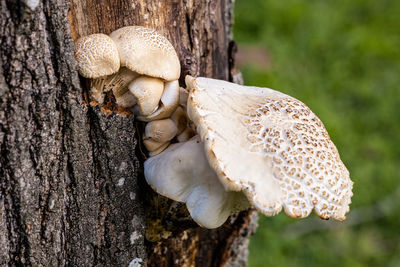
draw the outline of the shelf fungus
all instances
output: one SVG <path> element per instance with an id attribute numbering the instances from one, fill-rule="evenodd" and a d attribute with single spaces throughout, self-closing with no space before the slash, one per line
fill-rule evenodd
<path id="1" fill-rule="evenodd" d="M 90 98 L 100 104 L 103 104 L 105 92 L 112 90 L 117 105 L 126 108 L 132 108 L 139 120 L 148 121 L 163 119 L 170 117 L 179 104 L 179 86 L 178 79 L 180 75 L 180 63 L 174 48 L 168 39 L 154 30 L 139 26 L 128 26 L 116 30 L 109 35 L 101 34 L 94 34 L 79 38 L 75 44 L 75 57 L 77 61 L 79 72 L 83 77 L 90 78 Z"/>
<path id="2" fill-rule="evenodd" d="M 171 145 L 164 151 L 145 161 L 145 176 L 147 181 L 157 192 L 174 200 L 185 202 L 192 217 L 199 225 L 209 228 L 215 228 L 223 224 L 229 215 L 252 206 L 267 216 L 275 215 L 283 209 L 288 216 L 296 218 L 307 217 L 313 209 L 317 215 L 323 219 L 344 220 L 351 201 L 353 184 L 336 148 L 322 123 L 314 113 L 301 101 L 272 89 L 246 86 L 208 78 L 194 78 L 187 75 L 186 84 L 189 92 L 187 102 L 187 114 L 197 135 L 189 140 Z"/>

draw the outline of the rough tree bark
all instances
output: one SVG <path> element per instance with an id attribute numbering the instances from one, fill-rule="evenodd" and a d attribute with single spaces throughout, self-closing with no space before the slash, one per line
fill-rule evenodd
<path id="1" fill-rule="evenodd" d="M 201 229 L 190 220 L 183 206 L 156 195 L 146 184 L 142 174 L 143 156 L 140 152 L 137 131 L 138 127 L 132 115 L 121 115 L 104 108 L 88 105 L 84 97 L 85 83 L 78 75 L 73 55 L 73 41 L 80 36 L 98 32 L 108 33 L 125 25 L 142 25 L 154 28 L 166 35 L 175 47 L 181 60 L 182 70 L 181 83 L 185 74 L 205 76 L 228 80 L 236 78 L 233 57 L 234 45 L 231 38 L 233 0 L 179 1 L 111 0 L 107 1 L 89 0 L 0 0 L 0 193 L 0 265 L 14 265 L 53 266 L 60 265 L 83 266 L 135 265 L 162 266 L 243 266 L 246 262 L 248 237 L 255 228 L 255 213 L 245 212 L 231 217 L 228 223 L 216 230 Z"/>

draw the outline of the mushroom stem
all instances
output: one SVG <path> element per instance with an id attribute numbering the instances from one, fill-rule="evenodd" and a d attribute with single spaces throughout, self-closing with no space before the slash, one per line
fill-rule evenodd
<path id="1" fill-rule="evenodd" d="M 105 82 L 106 82 L 106 77 L 99 77 L 101 78 L 91 79 L 90 84 L 90 97 L 96 101 L 101 104 L 104 102 L 104 94 L 103 94 Z"/>
<path id="2" fill-rule="evenodd" d="M 184 131 L 177 136 L 178 143 L 179 142 L 183 142 L 187 141 L 191 138 L 196 135 L 196 132 L 192 129 L 190 127 L 186 127 Z"/>
<path id="3" fill-rule="evenodd" d="M 191 216 L 200 226 L 211 229 L 219 227 L 225 222 L 229 215 L 238 211 L 238 208 L 248 207 L 248 203 L 245 199 L 241 192 L 229 192 L 225 191 L 216 174 L 209 166 L 204 150 L 204 143 L 201 142 L 199 136 L 197 136 L 183 143 L 172 144 L 163 152 L 153 157 L 148 158 L 144 164 L 145 176 L 146 180 L 155 191 L 167 197 L 177 201 L 185 202 L 188 210 Z"/>

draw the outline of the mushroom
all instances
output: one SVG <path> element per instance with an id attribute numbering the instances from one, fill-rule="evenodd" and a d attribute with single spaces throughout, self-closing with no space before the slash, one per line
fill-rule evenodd
<path id="1" fill-rule="evenodd" d="M 116 101 L 117 105 L 128 108 L 134 106 L 137 102 L 137 98 L 129 92 L 128 84 L 140 75 L 132 71 L 125 67 L 123 67 L 118 71 L 119 72 L 107 77 L 104 86 L 104 91 L 106 92 L 112 90 Z"/>
<path id="2" fill-rule="evenodd" d="M 167 141 L 169 141 L 173 138 L 174 138 L 178 131 L 177 127 L 174 122 L 170 119 L 165 119 L 161 120 L 153 121 L 147 124 L 145 128 L 145 137 L 149 139 L 151 139 L 157 142 L 163 143 Z"/>
<path id="3" fill-rule="evenodd" d="M 161 120 L 158 120 L 150 122 L 146 125 L 145 130 L 144 136 L 143 140 L 144 144 L 149 152 L 153 152 L 152 155 L 160 153 L 164 149 L 168 146 L 170 140 L 174 138 L 178 131 L 177 127 L 174 122 L 170 119 L 165 119 Z"/>
<path id="4" fill-rule="evenodd" d="M 112 32 L 109 36 L 102 34 L 94 34 L 80 38 L 76 43 L 75 56 L 82 76 L 95 79 L 91 82 L 91 95 L 98 103 L 103 103 L 104 96 L 103 92 L 112 90 L 118 105 L 125 107 L 131 107 L 138 103 L 140 107 L 139 120 L 148 121 L 166 118 L 170 116 L 179 104 L 179 90 L 178 79 L 180 75 L 180 63 L 174 48 L 166 38 L 154 30 L 138 26 L 127 26 Z M 142 93 L 150 93 L 152 97 L 144 99 Z M 138 88 L 136 80 L 140 79 L 140 88 Z M 128 84 L 131 91 L 135 97 L 128 92 Z M 147 105 L 150 101 L 152 106 L 147 109 Z M 118 70 L 121 65 L 121 71 Z"/>
<path id="5" fill-rule="evenodd" d="M 143 75 L 160 78 L 167 81 L 170 81 L 179 79 L 180 73 L 180 63 L 174 48 L 167 38 L 160 34 L 155 30 L 139 26 L 128 26 L 116 30 L 110 34 L 110 38 L 113 39 L 117 46 L 120 54 L 121 66 L 125 66 L 133 71 Z"/>
<path id="6" fill-rule="evenodd" d="M 313 208 L 319 217 L 326 219 L 344 220 L 351 201 L 353 183 L 349 177 L 349 173 L 340 158 L 336 148 L 319 118 L 301 101 L 272 89 L 239 85 L 219 80 L 186 76 L 186 83 L 190 91 L 188 101 L 188 114 L 205 144 L 206 155 L 212 168 L 217 174 L 220 181 L 228 191 L 242 191 L 257 210 L 268 216 L 278 213 L 283 207 L 287 215 L 297 218 L 308 216 Z"/>
<path id="7" fill-rule="evenodd" d="M 192 128 L 188 127 L 186 127 L 186 129 L 181 133 L 177 135 L 177 141 L 180 142 L 184 142 L 188 140 L 194 136 L 196 135 L 196 133 Z"/>
<path id="8" fill-rule="evenodd" d="M 164 89 L 164 85 L 163 81 L 157 78 L 149 77 L 145 76 L 141 76 L 130 83 L 128 87 L 131 94 L 133 94 L 137 99 L 141 115 L 146 116 L 154 113 L 157 108 L 162 95 Z"/>
<path id="9" fill-rule="evenodd" d="M 145 174 L 148 181 L 157 192 L 173 199 L 187 202 L 188 210 L 192 206 L 201 205 L 204 198 L 222 198 L 219 203 L 226 211 L 218 210 L 218 214 L 208 213 L 216 217 L 214 221 L 208 217 L 194 219 L 205 227 L 218 225 L 216 223 L 206 224 L 202 221 L 221 222 L 225 215 L 233 211 L 226 202 L 232 201 L 229 194 L 235 192 L 240 196 L 244 195 L 252 206 L 265 215 L 270 216 L 278 213 L 283 207 L 287 216 L 299 218 L 308 216 L 313 209 L 320 218 L 327 219 L 344 220 L 351 201 L 353 183 L 349 177 L 349 173 L 340 159 L 339 154 L 322 123 L 314 113 L 301 101 L 272 89 L 244 86 L 218 80 L 186 76 L 186 83 L 189 90 L 187 105 L 188 116 L 194 124 L 201 141 L 196 150 L 190 143 L 194 139 L 174 145 L 158 155 L 157 160 L 150 158 L 145 162 Z M 182 178 L 185 184 L 187 179 L 180 175 L 181 169 L 176 170 L 176 165 L 184 158 L 189 158 L 187 147 L 191 147 L 190 153 L 198 155 L 204 153 L 209 167 L 216 175 L 204 174 L 204 166 L 190 165 L 202 171 L 191 170 L 192 179 L 197 185 L 203 183 L 208 186 L 213 177 L 217 179 L 223 190 L 208 191 L 201 199 L 193 197 L 199 203 L 189 202 L 187 195 L 191 186 L 178 184 Z M 168 190 L 153 181 L 162 180 L 162 186 L 169 183 L 177 188 Z M 180 198 L 168 191 L 177 189 L 179 194 Z M 163 174 L 175 171 L 174 178 Z M 246 207 L 246 205 L 233 205 L 238 207 L 236 211 Z M 217 188 L 218 183 L 213 181 L 211 186 Z"/>
<path id="10" fill-rule="evenodd" d="M 92 79 L 91 84 L 90 92 L 92 96 L 97 102 L 102 103 L 104 98 L 103 93 L 103 88 L 105 81 L 105 77 L 118 71 L 120 67 L 120 60 L 117 47 L 111 38 L 104 34 L 93 34 L 79 38 L 75 44 L 75 58 L 78 63 L 78 71 L 83 77 Z"/>
<path id="11" fill-rule="evenodd" d="M 171 120 L 174 122 L 178 129 L 177 134 L 181 134 L 187 127 L 188 121 L 188 119 L 185 112 L 181 106 L 178 106 L 177 108 L 171 116 Z"/>
<path id="12" fill-rule="evenodd" d="M 152 188 L 160 194 L 172 199 L 176 201 L 185 202 L 188 210 L 191 216 L 200 226 L 208 228 L 216 228 L 223 224 L 229 216 L 238 209 L 245 209 L 249 207 L 249 203 L 242 193 L 238 192 L 226 191 L 218 179 L 215 173 L 210 167 L 204 152 L 204 145 L 200 140 L 199 136 L 195 136 L 187 142 L 172 144 L 163 152 L 146 160 L 144 164 L 145 174 L 146 180 Z"/>
<path id="13" fill-rule="evenodd" d="M 138 116 L 138 119 L 144 121 L 151 121 L 166 118 L 171 116 L 178 106 L 179 102 L 180 95 L 178 79 L 173 81 L 165 82 L 165 86 L 160 100 L 160 104 L 161 104 L 155 112 L 149 115 L 145 116 L 142 115 L 144 114 Z"/>
<path id="14" fill-rule="evenodd" d="M 148 121 L 166 118 L 170 116 L 179 104 L 179 90 L 178 81 L 180 74 L 180 63 L 174 48 L 170 42 L 163 36 L 154 30 L 139 26 L 129 26 L 118 29 L 109 35 L 114 41 L 118 49 L 121 62 L 121 66 L 129 68 L 130 70 L 142 75 L 141 77 L 134 80 L 129 84 L 130 92 L 137 97 L 140 108 L 139 120 Z M 151 102 L 152 106 L 147 109 L 142 101 Z M 154 90 L 152 97 L 144 97 L 143 93 L 148 94 Z M 138 88 L 136 80 L 141 80 L 141 88 Z M 161 95 L 159 89 L 162 82 L 163 88 Z M 149 81 L 149 85 L 145 84 Z"/>

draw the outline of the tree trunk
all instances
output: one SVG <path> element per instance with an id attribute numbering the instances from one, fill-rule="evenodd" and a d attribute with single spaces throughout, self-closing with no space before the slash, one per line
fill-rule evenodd
<path id="1" fill-rule="evenodd" d="M 0 52 L 0 265 L 87 266 L 131 265 L 136 266 L 242 266 L 246 264 L 248 237 L 255 229 L 256 213 L 249 211 L 232 217 L 220 229 L 208 230 L 200 228 L 190 220 L 183 205 L 157 195 L 145 183 L 142 169 L 144 156 L 140 148 L 138 129 L 142 126 L 136 123 L 133 116 L 118 114 L 107 108 L 87 105 L 84 80 L 79 78 L 73 55 L 73 41 L 82 36 L 98 32 L 109 33 L 118 28 L 129 25 L 142 25 L 157 29 L 169 39 L 176 49 L 182 65 L 181 85 L 186 74 L 197 75 L 235 81 L 233 50 L 235 46 L 231 39 L 233 0 L 182 1 L 86 0 L 0 0 L 1 43 Z"/>

